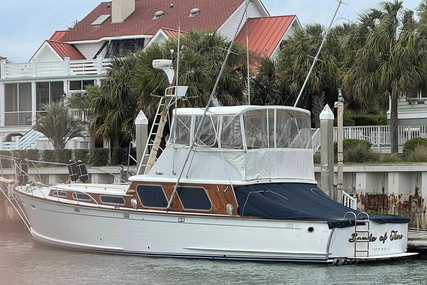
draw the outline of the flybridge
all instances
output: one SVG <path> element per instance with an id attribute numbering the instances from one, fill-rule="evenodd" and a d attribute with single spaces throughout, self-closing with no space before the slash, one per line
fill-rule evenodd
<path id="1" fill-rule="evenodd" d="M 198 146 L 207 147 L 229 149 L 241 149 L 245 150 L 266 148 L 269 149 L 290 148 L 299 149 L 311 149 L 311 140 L 310 113 L 305 110 L 297 108 L 274 106 L 235 106 L 231 107 L 211 107 L 206 113 L 206 117 L 203 121 L 204 110 L 192 108 L 177 109 L 176 114 L 176 119 L 173 125 L 169 143 L 173 144 L 190 145 L 193 139 Z"/>
<path id="2" fill-rule="evenodd" d="M 193 179 L 204 181 L 220 181 L 224 183 L 242 184 L 248 181 L 285 180 L 314 183 L 313 162 L 311 142 L 310 113 L 306 110 L 298 108 L 281 106 L 229 106 L 225 107 L 213 107 L 206 110 L 195 108 L 187 108 L 177 109 L 167 146 L 150 171 L 147 175 L 152 178 L 163 177 L 163 179 L 177 179 L 178 169 L 184 169 L 185 181 Z M 192 158 L 186 159 L 190 150 Z"/>

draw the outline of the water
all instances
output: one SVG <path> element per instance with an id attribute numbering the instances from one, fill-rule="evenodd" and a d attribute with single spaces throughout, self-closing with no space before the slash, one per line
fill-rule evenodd
<path id="1" fill-rule="evenodd" d="M 22 225 L 6 226 L 0 224 L 0 285 L 11 284 L 169 284 L 309 284 L 427 284 L 427 277 L 423 276 L 427 269 L 427 259 L 420 258 L 365 264 L 339 266 L 319 264 L 272 263 L 226 261 L 198 260 L 128 256 L 81 252 L 58 249 L 46 246 L 33 242 L 30 235 Z"/>

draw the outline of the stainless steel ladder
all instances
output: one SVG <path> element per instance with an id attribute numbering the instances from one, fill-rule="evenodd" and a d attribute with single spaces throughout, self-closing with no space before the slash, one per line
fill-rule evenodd
<path id="1" fill-rule="evenodd" d="M 346 217 L 350 212 L 354 217 L 354 257 L 369 257 L 370 245 L 370 218 L 368 213 L 364 212 L 359 212 L 356 216 L 356 213 L 349 211 L 343 216 Z M 367 219 L 361 219 L 364 215 Z"/>

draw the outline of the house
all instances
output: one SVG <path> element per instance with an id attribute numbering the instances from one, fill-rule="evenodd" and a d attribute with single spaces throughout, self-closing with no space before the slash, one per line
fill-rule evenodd
<path id="1" fill-rule="evenodd" d="M 178 22 L 181 17 L 181 31 L 184 33 L 192 29 L 196 29 L 211 32 L 217 31 L 231 40 L 238 31 L 240 20 L 244 14 L 247 0 L 218 0 L 214 1 L 198 0 L 181 1 L 181 5 L 175 0 L 114 0 L 110 2 L 102 2 L 71 29 L 66 31 L 56 31 L 51 38 L 42 43 L 38 49 L 27 63 L 11 63 L 3 59 L 0 66 L 0 150 L 4 147 L 3 141 L 10 140 L 11 134 L 19 136 L 24 134 L 32 128 L 38 116 L 43 112 L 42 106 L 68 96 L 74 92 L 84 92 L 87 85 L 99 85 L 105 74 L 111 58 L 122 57 L 139 50 L 154 42 L 163 43 L 167 38 L 177 36 Z M 247 27 L 249 38 L 249 48 L 261 56 L 275 58 L 282 42 L 296 29 L 302 29 L 296 16 L 271 17 L 260 0 L 249 1 Z M 76 140 L 71 148 L 89 148 L 89 138 Z M 246 46 L 246 29 L 241 28 L 236 41 Z"/>

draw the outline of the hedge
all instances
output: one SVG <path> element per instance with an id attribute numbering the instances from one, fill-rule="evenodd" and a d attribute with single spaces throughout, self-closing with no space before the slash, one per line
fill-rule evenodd
<path id="1" fill-rule="evenodd" d="M 415 138 L 410 140 L 409 140 L 404 144 L 403 153 L 404 157 L 406 157 L 412 152 L 419 146 L 427 146 L 427 139 L 425 138 Z"/>

